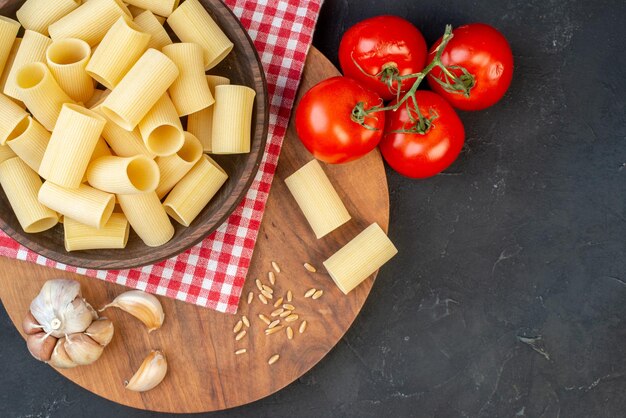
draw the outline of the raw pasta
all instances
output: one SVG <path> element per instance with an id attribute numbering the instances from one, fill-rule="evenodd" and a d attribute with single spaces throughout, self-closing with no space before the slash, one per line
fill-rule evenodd
<path id="1" fill-rule="evenodd" d="M 156 189 L 157 196 L 161 199 L 185 176 L 200 159 L 203 154 L 202 146 L 198 139 L 188 132 L 185 132 L 185 140 L 183 145 L 179 151 L 170 156 L 156 158 L 156 162 L 158 166 L 160 174 L 160 178 L 159 183 Z"/>
<path id="2" fill-rule="evenodd" d="M 233 44 L 214 21 L 198 0 L 186 0 L 168 17 L 167 22 L 174 32 L 182 42 L 187 42 L 196 43 L 202 47 L 204 51 L 204 60 L 205 70 L 211 69 L 224 59 L 232 50 Z"/>
<path id="3" fill-rule="evenodd" d="M 0 145 L 0 164 L 9 159 L 17 156 L 8 145 Z"/>
<path id="4" fill-rule="evenodd" d="M 237 85 L 218 85 L 215 89 L 215 105 L 212 123 L 212 154 L 227 154 L 246 153 L 250 152 L 252 111 L 253 109 L 256 92 L 249 87 Z"/>
<path id="5" fill-rule="evenodd" d="M 126 247 L 129 235 L 129 224 L 125 216 L 121 213 L 112 213 L 108 221 L 103 227 L 99 229 L 86 225 L 80 223 L 68 217 L 64 221 L 64 242 L 66 251 L 71 251 L 97 249 L 122 249 Z"/>
<path id="6" fill-rule="evenodd" d="M 174 154 L 184 145 L 184 131 L 174 105 L 169 97 L 167 93 L 165 93 L 143 119 L 139 124 L 139 129 L 145 145 L 150 152 L 158 156 L 165 156 Z"/>
<path id="7" fill-rule="evenodd" d="M 102 228 L 107 222 L 113 210 L 115 203 L 114 195 L 98 190 L 84 184 L 80 184 L 78 188 L 72 189 L 61 187 L 49 181 L 45 181 L 39 190 L 38 199 L 43 205 L 63 215 L 64 217 L 73 219 L 81 223 L 97 228 Z"/>
<path id="8" fill-rule="evenodd" d="M 16 13 L 17 18 L 23 27 L 30 30 L 36 31 L 44 35 L 48 36 L 48 27 L 52 24 L 68 14 L 75 9 L 81 4 L 81 0 L 27 0 Z"/>
<path id="9" fill-rule="evenodd" d="M 51 228 L 57 224 L 58 220 L 57 214 L 52 210 L 39 203 L 37 196 L 42 184 L 41 180 L 38 175 L 19 158 L 12 158 L 5 161 L 0 164 L 0 183 L 14 212 L 16 217 L 22 228 L 27 233 L 35 233 L 44 231 Z"/>
<path id="10" fill-rule="evenodd" d="M 153 192 L 156 188 L 159 182 L 159 169 L 154 160 L 142 155 L 138 155 L 133 157 L 119 157 L 115 156 L 101 157 L 90 163 L 87 172 L 87 178 L 90 185 L 100 190 L 111 193 L 122 194 L 129 194 Z"/>
<path id="11" fill-rule="evenodd" d="M 341 291 L 345 294 L 347 294 L 388 261 L 397 253 L 397 249 L 377 223 L 373 223 L 323 263 L 326 269 Z"/>
<path id="12" fill-rule="evenodd" d="M 148 44 L 148 48 L 152 48 L 160 50 L 167 45 L 172 44 L 172 40 L 159 20 L 151 11 L 144 11 L 134 18 L 134 23 L 141 28 L 143 32 L 151 34 L 151 38 Z"/>
<path id="13" fill-rule="evenodd" d="M 28 116 L 27 112 L 5 95 L 0 94 L 0 145 L 4 145 L 9 138 L 18 135 L 21 129 L 23 129 L 23 124 L 26 120 Z"/>
<path id="14" fill-rule="evenodd" d="M 0 74 L 2 74 L 9 57 L 17 36 L 20 26 L 19 22 L 3 16 L 0 16 Z"/>
<path id="15" fill-rule="evenodd" d="M 29 116 L 25 119 L 26 124 L 23 128 L 15 132 L 16 135 L 9 138 L 6 143 L 30 168 L 38 172 L 46 149 L 50 140 L 51 134 L 38 122 L 33 118 Z"/>
<path id="16" fill-rule="evenodd" d="M 211 106 L 215 101 L 207 83 L 203 63 L 203 53 L 202 49 L 199 45 L 192 43 L 176 43 L 163 48 L 162 52 L 172 60 L 177 66 L 180 74 L 168 90 L 179 116 L 185 116 Z"/>
<path id="17" fill-rule="evenodd" d="M 14 64 L 17 53 L 21 45 L 22 38 L 16 38 L 14 42 L 6 62 L 4 69 L 0 78 L 0 92 L 4 92 L 8 77 Z M 11 98 L 21 106 L 25 107 L 22 102 L 15 98 Z"/>
<path id="18" fill-rule="evenodd" d="M 168 17 L 178 5 L 180 0 L 126 0 L 127 3 L 134 6 L 142 9 L 149 10 L 155 14 L 166 17 Z"/>
<path id="19" fill-rule="evenodd" d="M 102 109 L 106 116 L 123 128 L 129 131 L 133 130 L 165 93 L 178 76 L 179 72 L 175 64 L 166 56 L 160 52 L 149 48 L 129 71 L 102 104 Z"/>
<path id="20" fill-rule="evenodd" d="M 215 106 L 209 106 L 209 107 L 189 115 L 187 122 L 187 131 L 196 136 L 200 141 L 205 152 L 211 152 L 212 150 L 211 140 L 212 134 L 212 123 L 214 110 Z M 205 76 L 212 96 L 215 96 L 215 87 L 218 85 L 226 85 L 230 84 L 230 80 L 225 77 L 210 75 Z"/>
<path id="21" fill-rule="evenodd" d="M 106 95 L 110 94 L 110 90 L 107 90 L 95 89 L 92 95 L 88 100 L 84 102 L 85 107 L 89 109 L 95 110 L 94 107 L 102 101 Z"/>
<path id="22" fill-rule="evenodd" d="M 96 49 L 86 68 L 88 74 L 107 88 L 112 89 L 116 86 L 142 55 L 146 51 L 151 35 L 142 31 L 140 27 L 131 21 L 125 16 L 119 18 L 107 33 Z"/>
<path id="23" fill-rule="evenodd" d="M 170 192 L 167 197 L 163 205 L 167 213 L 180 224 L 188 227 L 218 191 L 222 186 L 228 177 L 225 171 L 214 161 L 209 157 L 204 155 L 196 164 Z"/>
<path id="24" fill-rule="evenodd" d="M 154 247 L 159 246 L 168 242 L 173 236 L 175 231 L 160 201 L 155 192 L 148 193 L 127 195 L 117 195 L 117 199 L 132 228 L 147 246 Z"/>
<path id="25" fill-rule="evenodd" d="M 154 158 L 155 155 L 147 150 L 137 127 L 134 131 L 128 131 L 122 128 L 104 116 L 99 105 L 98 105 L 91 109 L 103 116 L 107 121 L 103 130 L 102 135 L 113 151 L 117 156 L 124 157 L 131 157 L 140 154 L 144 155 L 150 158 Z"/>
<path id="26" fill-rule="evenodd" d="M 87 63 L 90 61 L 91 49 L 85 41 L 78 39 L 68 38 L 54 41 L 47 49 L 46 55 L 47 65 L 55 79 L 65 93 L 76 102 L 85 102 L 93 96 L 94 90 L 94 82 L 86 71 Z"/>
<path id="27" fill-rule="evenodd" d="M 104 118 L 92 111 L 73 104 L 67 104 L 63 107 L 40 166 L 39 173 L 42 177 L 60 186 L 71 188 L 79 187 L 104 126 L 106 122 Z"/>
<path id="28" fill-rule="evenodd" d="M 314 232 L 318 239 L 326 235 L 351 219 L 351 217 L 342 201 L 317 160 L 312 160 L 290 176 L 284 180 L 287 186 Z"/>
<path id="29" fill-rule="evenodd" d="M 51 39 L 35 31 L 26 30 L 20 44 L 13 63 L 10 69 L 3 92 L 8 96 L 20 100 L 24 101 L 19 95 L 19 90 L 17 84 L 17 74 L 24 65 L 37 62 L 46 62 L 46 50 L 52 42 Z"/>

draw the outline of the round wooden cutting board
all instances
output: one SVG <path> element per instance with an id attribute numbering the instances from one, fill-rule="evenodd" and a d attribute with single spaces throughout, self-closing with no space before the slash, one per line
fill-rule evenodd
<path id="1" fill-rule="evenodd" d="M 249 403 L 274 393 L 300 377 L 323 358 L 343 336 L 361 309 L 371 289 L 374 277 L 370 278 L 347 296 L 343 295 L 324 271 L 322 262 L 371 223 L 376 222 L 387 231 L 389 215 L 388 192 L 382 158 L 377 150 L 356 162 L 324 168 L 352 216 L 352 220 L 324 238 L 317 240 L 285 185 L 284 179 L 313 158 L 298 140 L 292 120 L 288 131 L 237 316 L 223 314 L 160 296 L 166 315 L 164 327 L 149 334 L 140 322 L 122 311 L 110 309 L 105 313 L 115 324 L 115 336 L 99 360 L 93 365 L 58 371 L 77 384 L 109 400 L 132 407 L 157 411 L 184 413 L 214 411 Z M 18 329 L 30 303 L 46 280 L 58 277 L 71 277 L 81 282 L 85 298 L 96 307 L 101 307 L 127 289 L 121 286 L 24 262 L 0 258 L 0 299 Z M 255 282 L 257 277 L 267 284 L 272 261 L 277 261 L 282 271 L 277 275 L 273 302 L 291 289 L 299 320 L 291 323 L 296 334 L 293 340 L 288 339 L 284 330 L 269 336 L 264 335 L 265 324 L 257 317 L 260 312 L 268 316 L 275 308 L 260 302 Z M 129 379 L 151 349 L 162 349 L 168 358 L 169 370 L 165 380 L 153 390 L 142 394 L 125 390 L 123 382 Z M 320 52 L 312 48 L 308 57 L 298 97 L 318 82 L 339 73 Z M 243 340 L 235 341 L 233 327 L 242 315 L 247 315 L 252 324 Z M 324 289 L 321 299 L 303 298 L 309 288 Z M 304 261 L 318 267 L 319 273 L 311 273 L 303 268 Z M 303 335 L 296 331 L 302 319 L 309 325 Z M 280 360 L 271 366 L 266 362 L 275 353 L 280 354 Z M 246 300 L 249 291 L 254 291 L 255 299 L 249 306 Z M 233 354 L 238 348 L 247 348 L 247 353 L 240 355 Z"/>

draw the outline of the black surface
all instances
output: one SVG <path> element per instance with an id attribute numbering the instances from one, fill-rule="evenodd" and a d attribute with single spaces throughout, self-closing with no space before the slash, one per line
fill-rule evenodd
<path id="1" fill-rule="evenodd" d="M 326 1 L 314 44 L 335 61 L 341 32 L 362 18 L 384 13 L 396 13 L 416 23 L 430 43 L 443 32 L 444 24 L 482 21 L 498 27 L 511 42 L 517 65 L 511 89 L 501 103 L 484 112 L 461 115 L 467 129 L 467 146 L 457 162 L 446 173 L 428 181 L 411 181 L 389 172 L 392 211 L 390 234 L 401 253 L 382 270 L 368 302 L 349 333 L 317 367 L 281 392 L 259 402 L 212 416 L 237 417 L 379 417 L 383 416 L 494 417 L 620 417 L 626 409 L 626 169 L 625 76 L 626 4 L 622 1 L 573 1 L 543 0 L 500 2 L 422 0 L 382 1 Z M 123 407 L 92 395 L 31 358 L 4 311 L 1 316 L 0 387 L 0 417 L 147 417 L 153 414 Z"/>

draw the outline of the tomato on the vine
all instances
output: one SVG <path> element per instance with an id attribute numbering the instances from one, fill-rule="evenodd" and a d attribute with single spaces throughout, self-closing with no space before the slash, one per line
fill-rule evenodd
<path id="1" fill-rule="evenodd" d="M 464 144 L 465 134 L 462 122 L 450 104 L 437 94 L 427 91 L 419 90 L 415 94 L 419 112 L 410 98 L 395 111 L 391 110 L 386 112 L 385 132 L 380 143 L 380 149 L 385 160 L 394 170 L 405 176 L 413 178 L 425 178 L 433 176 L 447 168 L 456 160 Z M 422 124 L 420 127 L 420 113 L 422 117 Z"/>
<path id="2" fill-rule="evenodd" d="M 395 16 L 377 16 L 360 22 L 353 26 L 343 35 L 339 48 L 339 61 L 345 76 L 353 78 L 357 80 L 366 87 L 376 92 L 385 100 L 390 100 L 395 97 L 398 89 L 397 76 L 405 75 L 419 72 L 423 69 L 426 61 L 427 49 L 426 43 L 420 31 L 405 19 Z M 410 79 L 402 83 L 401 93 L 407 90 L 413 85 L 415 79 Z"/>
<path id="3" fill-rule="evenodd" d="M 500 32 L 487 24 L 474 23 L 458 27 L 452 31 L 453 37 L 446 46 L 441 57 L 441 62 L 448 69 L 449 75 L 441 67 L 435 67 L 427 76 L 430 87 L 457 108 L 463 110 L 482 110 L 498 102 L 504 95 L 510 85 L 513 73 L 513 56 L 508 42 Z M 441 84 L 452 79 L 451 75 L 460 78 L 468 89 L 468 94 L 452 91 Z M 434 58 L 441 39 L 434 44 L 429 53 L 429 63 Z M 460 68 L 466 69 L 467 74 Z"/>
<path id="4" fill-rule="evenodd" d="M 381 104 L 381 99 L 377 94 L 363 87 L 355 80 L 345 77 L 337 76 L 323 81 L 311 88 L 302 98 L 296 110 L 295 120 L 297 133 L 305 147 L 318 159 L 328 163 L 342 163 L 354 160 L 368 153 L 376 147 L 381 138 L 385 122 L 385 114 L 380 112 L 367 116 L 362 121 L 365 127 L 354 120 L 353 111 L 359 103 L 367 109 Z"/>

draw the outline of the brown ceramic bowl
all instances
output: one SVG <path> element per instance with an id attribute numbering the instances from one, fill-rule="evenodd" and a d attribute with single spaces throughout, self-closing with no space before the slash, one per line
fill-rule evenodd
<path id="1" fill-rule="evenodd" d="M 26 247 L 48 258 L 73 266 L 97 269 L 126 269 L 154 263 L 175 256 L 199 242 L 218 228 L 236 208 L 247 192 L 258 170 L 265 147 L 268 131 L 268 97 L 266 81 L 260 60 L 249 36 L 231 10 L 219 0 L 199 0 L 234 44 L 232 52 L 216 67 L 208 73 L 228 77 L 232 84 L 247 85 L 257 91 L 252 119 L 251 150 L 250 154 L 226 155 L 216 155 L 212 156 L 228 174 L 229 178 L 225 184 L 189 227 L 184 227 L 172 220 L 176 230 L 173 238 L 163 246 L 152 248 L 145 245 L 134 232 L 131 232 L 126 249 L 115 250 L 95 250 L 68 252 L 64 250 L 63 226 L 60 224 L 45 232 L 34 234 L 24 233 L 17 220 L 3 191 L 0 189 L 0 228 L 11 237 Z M 23 4 L 23 0 L 0 0 L 0 14 L 14 18 L 16 10 Z"/>

